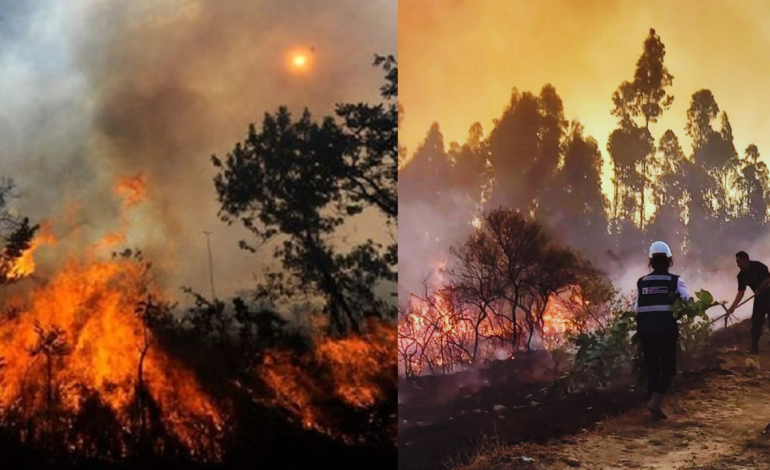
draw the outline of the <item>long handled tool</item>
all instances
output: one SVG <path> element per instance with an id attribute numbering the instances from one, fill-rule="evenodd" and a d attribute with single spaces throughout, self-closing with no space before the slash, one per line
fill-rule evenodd
<path id="1" fill-rule="evenodd" d="M 718 305 L 721 305 L 725 311 L 725 314 L 720 316 L 717 318 L 711 321 L 711 325 L 712 324 L 719 320 L 723 318 L 725 319 L 725 327 L 727 327 L 727 323 L 730 316 L 728 309 L 725 307 L 724 303 L 722 303 Z M 736 309 L 740 307 L 746 303 L 754 298 L 756 294 L 754 294 L 736 306 L 735 310 Z"/>

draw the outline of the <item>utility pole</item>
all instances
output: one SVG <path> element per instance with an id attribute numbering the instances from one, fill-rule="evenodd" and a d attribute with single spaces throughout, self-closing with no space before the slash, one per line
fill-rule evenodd
<path id="1" fill-rule="evenodd" d="M 215 290 L 214 287 L 213 266 L 211 250 L 210 241 L 210 236 L 213 232 L 206 231 L 202 232 L 206 235 L 207 241 L 208 256 L 209 266 L 210 282 L 211 288 L 212 301 L 216 300 Z"/>

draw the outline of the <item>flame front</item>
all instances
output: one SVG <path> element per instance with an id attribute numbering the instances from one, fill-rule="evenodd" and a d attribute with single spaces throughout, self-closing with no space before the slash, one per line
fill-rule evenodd
<path id="1" fill-rule="evenodd" d="M 0 326 L 0 355 L 4 360 L 0 404 L 4 410 L 14 406 L 29 419 L 46 407 L 45 358 L 32 353 L 35 344 L 40 341 L 39 329 L 48 330 L 58 326 L 64 333 L 63 339 L 69 347 L 68 353 L 55 358 L 52 380 L 57 399 L 64 411 L 77 415 L 81 412 L 84 401 L 93 393 L 112 410 L 119 422 L 128 423 L 136 398 L 137 372 L 143 338 L 143 323 L 135 313 L 135 307 L 146 295 L 145 274 L 141 264 L 131 260 L 120 260 L 84 262 L 73 260 L 46 284 L 33 289 L 28 299 L 16 299 L 8 303 L 17 309 L 17 314 Z M 184 424 L 192 418 L 206 421 L 215 428 L 221 428 L 221 417 L 212 402 L 203 394 L 192 375 L 158 348 L 149 348 L 144 367 L 144 381 L 148 391 L 160 409 L 164 426 L 195 454 L 216 455 L 212 442 L 202 442 L 196 430 Z"/>
<path id="2" fill-rule="evenodd" d="M 86 438 L 76 436 L 75 424 L 81 415 L 92 421 L 93 406 L 110 412 L 114 439 L 120 442 L 123 453 L 142 430 L 137 428 L 138 416 L 149 415 L 146 426 L 161 429 L 168 441 L 156 440 L 153 445 L 182 445 L 194 457 L 203 460 L 220 459 L 219 439 L 223 418 L 214 403 L 201 389 L 194 375 L 181 364 L 165 353 L 137 311 L 137 306 L 149 296 L 164 298 L 149 281 L 148 264 L 130 257 L 99 258 L 99 248 L 110 247 L 125 240 L 121 233 L 111 233 L 94 245 L 75 254 L 52 274 L 34 285 L 25 285 L 0 299 L 0 415 L 12 414 L 34 424 L 33 433 L 40 437 L 46 426 L 41 424 L 53 415 L 70 417 L 57 422 L 57 430 L 67 435 L 74 446 Z M 45 225 L 11 270 L 16 279 L 34 273 L 36 249 L 45 244 L 57 246 L 50 225 Z M 139 202 L 145 189 L 141 178 L 128 178 L 115 189 L 125 200 L 124 208 Z M 138 386 L 140 379 L 140 359 L 142 388 Z"/>
<path id="3" fill-rule="evenodd" d="M 426 373 L 451 373 L 459 366 L 485 360 L 512 358 L 522 343 L 527 346 L 530 342 L 530 328 L 535 331 L 538 345 L 550 351 L 566 344 L 566 334 L 573 329 L 576 312 L 574 306 L 582 304 L 580 289 L 569 285 L 564 295 L 551 294 L 540 307 L 535 304 L 528 320 L 525 313 L 517 307 L 516 317 L 517 325 L 512 325 L 510 307 L 505 301 L 486 306 L 486 313 L 482 313 L 477 306 L 451 301 L 443 288 L 446 284 L 443 272 L 445 265 L 444 261 L 434 267 L 434 292 L 425 298 L 412 296 L 405 312 L 400 315 L 397 340 L 400 372 L 409 375 L 420 375 Z M 533 326 L 528 325 L 526 321 L 533 321 Z"/>
<path id="4" fill-rule="evenodd" d="M 360 442 L 361 437 L 345 431 L 336 426 L 335 408 L 333 402 L 360 412 L 374 412 L 379 408 L 386 408 L 395 401 L 390 393 L 396 391 L 396 361 L 391 349 L 396 339 L 396 333 L 391 325 L 385 322 L 369 322 L 366 334 L 338 339 L 320 338 L 312 353 L 303 357 L 280 350 L 270 350 L 258 372 L 270 390 L 271 394 L 270 404 L 286 409 L 300 421 L 303 427 L 323 433 L 348 444 Z M 383 419 L 378 431 L 383 432 L 395 440 L 396 432 L 394 419 Z"/>

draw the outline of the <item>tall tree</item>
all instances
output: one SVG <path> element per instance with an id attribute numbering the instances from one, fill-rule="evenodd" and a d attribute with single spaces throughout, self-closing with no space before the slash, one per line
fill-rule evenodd
<path id="1" fill-rule="evenodd" d="M 762 230 L 767 224 L 767 208 L 770 201 L 770 177 L 767 166 L 764 162 L 759 161 L 760 153 L 756 145 L 752 144 L 745 149 L 745 158 L 740 162 L 741 168 L 739 177 L 736 182 L 735 189 L 737 194 L 738 220 L 741 232 L 745 241 L 751 243 L 761 236 Z"/>
<path id="2" fill-rule="evenodd" d="M 650 125 L 656 122 L 673 102 L 673 96 L 666 93 L 666 88 L 672 85 L 673 77 L 664 65 L 665 47 L 653 28 L 649 32 L 644 42 L 642 54 L 637 62 L 633 81 L 622 83 L 613 95 L 614 108 L 612 112 L 619 120 L 619 128 L 611 136 L 608 148 L 615 164 L 616 174 L 614 182 L 616 186 L 613 204 L 614 216 L 635 218 L 638 213 L 638 224 L 643 230 L 646 222 L 646 195 L 650 182 L 649 166 L 655 164 L 651 160 L 655 158 L 654 140 L 650 132 Z"/>
<path id="3" fill-rule="evenodd" d="M 532 186 L 524 183 L 524 177 L 538 161 L 540 136 L 540 103 L 536 96 L 528 92 L 521 94 L 514 88 L 510 102 L 490 134 L 489 139 L 490 160 L 493 166 L 496 180 L 505 183 L 497 186 L 493 196 L 494 205 L 504 205 L 527 213 L 538 194 L 532 192 Z"/>
<path id="4" fill-rule="evenodd" d="M 398 193 L 402 201 L 414 201 L 418 200 L 433 201 L 438 198 L 442 190 L 446 188 L 450 182 L 451 167 L 449 158 L 445 149 L 444 138 L 438 123 L 433 123 L 430 128 L 423 142 L 418 148 L 409 162 L 398 174 Z"/>
<path id="5" fill-rule="evenodd" d="M 211 158 L 219 171 L 214 181 L 221 207 L 220 216 L 229 224 L 240 222 L 262 243 L 278 238 L 281 243 L 274 248 L 274 256 L 281 262 L 283 270 L 269 275 L 259 292 L 268 297 L 293 297 L 298 289 L 315 291 L 323 301 L 323 310 L 330 315 L 332 329 L 338 333 L 361 329 L 363 317 L 393 315 L 395 309 L 375 294 L 375 287 L 381 280 L 395 281 L 398 248 L 395 243 L 385 248 L 370 240 L 345 252 L 331 242 L 340 225 L 367 208 L 378 210 L 389 223 L 394 223 L 397 215 L 397 106 L 394 101 L 397 90 L 397 69 L 394 61 L 377 57 L 374 63 L 385 70 L 386 80 L 380 91 L 385 103 L 375 105 L 359 104 L 338 105 L 337 118 L 325 117 L 320 122 L 314 121 L 308 110 L 295 122 L 286 108 L 281 107 L 275 115 L 266 114 L 260 129 L 251 124 L 246 140 L 236 145 L 223 161 L 215 156 Z M 253 246 L 243 241 L 241 247 L 253 250 Z"/>
<path id="6" fill-rule="evenodd" d="M 676 136 L 673 131 L 667 130 L 661 138 L 657 148 L 660 153 L 657 182 L 653 190 L 653 200 L 657 208 L 656 212 L 648 228 L 648 234 L 647 241 L 658 240 L 668 240 L 671 245 L 682 249 L 687 239 L 687 229 L 684 214 L 686 199 L 686 179 L 688 167 L 688 162 Z"/>
<path id="7" fill-rule="evenodd" d="M 583 127 L 577 122 L 573 122 L 564 146 L 564 159 L 563 166 L 551 187 L 551 194 L 559 198 L 550 203 L 553 218 L 548 222 L 555 234 L 562 234 L 563 241 L 595 259 L 606 250 L 607 236 L 606 200 L 601 188 L 602 157 L 596 141 L 592 138 L 583 136 Z"/>
<path id="8" fill-rule="evenodd" d="M 467 196 L 478 202 L 484 181 L 486 165 L 486 144 L 483 138 L 483 130 L 481 124 L 477 122 L 470 127 L 466 143 L 460 146 L 453 142 L 448 153 L 448 159 L 452 162 L 451 181 L 452 186 L 465 192 Z"/>
<path id="9" fill-rule="evenodd" d="M 720 114 L 719 108 L 711 91 L 704 89 L 694 93 L 687 114 L 686 133 L 691 138 L 693 149 L 692 160 L 687 179 L 687 185 L 690 195 L 688 232 L 699 235 L 696 240 L 693 236 L 693 254 L 698 256 L 708 247 L 717 243 L 720 238 L 728 235 L 725 231 L 734 212 L 730 198 L 731 188 L 736 177 L 737 155 L 734 148 L 731 128 L 726 113 L 721 114 L 721 129 L 715 129 L 713 123 Z"/>

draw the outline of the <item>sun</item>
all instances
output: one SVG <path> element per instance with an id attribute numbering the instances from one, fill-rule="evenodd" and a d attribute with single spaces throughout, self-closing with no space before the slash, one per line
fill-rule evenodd
<path id="1" fill-rule="evenodd" d="M 304 67 L 307 63 L 307 58 L 305 55 L 301 54 L 296 54 L 293 58 L 292 63 L 293 61 L 294 66 L 300 68 Z"/>
<path id="2" fill-rule="evenodd" d="M 295 72 L 299 73 L 304 72 L 309 68 L 310 64 L 310 57 L 306 52 L 302 51 L 294 51 L 289 56 L 289 63 L 291 68 Z"/>

